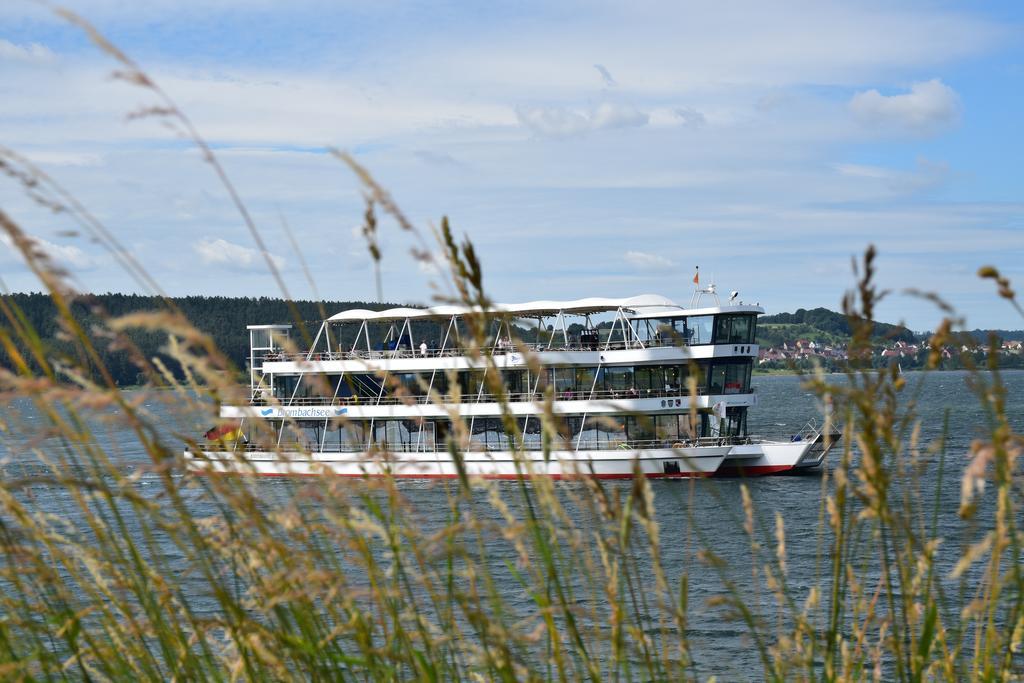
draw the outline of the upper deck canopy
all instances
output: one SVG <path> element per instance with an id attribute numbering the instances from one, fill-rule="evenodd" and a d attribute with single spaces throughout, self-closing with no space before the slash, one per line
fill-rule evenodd
<path id="1" fill-rule="evenodd" d="M 744 304 L 728 304 L 726 305 L 696 308 L 686 308 L 678 307 L 675 311 L 658 312 L 647 309 L 638 311 L 629 317 L 633 319 L 641 319 L 662 318 L 682 316 L 692 317 L 719 314 L 762 314 L 766 311 L 761 306 Z"/>
<path id="2" fill-rule="evenodd" d="M 660 295 L 647 294 L 625 298 L 603 298 L 595 297 L 566 301 L 545 300 L 511 304 L 495 304 L 488 310 L 455 305 L 444 305 L 421 309 L 404 307 L 375 311 L 363 309 L 354 309 L 340 312 L 328 318 L 328 322 L 345 322 L 360 321 L 381 322 L 410 319 L 448 319 L 456 316 L 485 313 L 527 318 L 554 316 L 560 314 L 584 315 L 617 311 L 621 309 L 648 317 L 668 316 L 681 313 L 685 310 L 673 301 Z"/>

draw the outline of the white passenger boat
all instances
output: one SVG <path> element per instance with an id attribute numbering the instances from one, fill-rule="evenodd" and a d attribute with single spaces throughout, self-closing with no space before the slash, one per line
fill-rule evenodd
<path id="1" fill-rule="evenodd" d="M 514 478 L 529 472 L 557 478 L 587 475 L 602 478 L 709 476 L 716 473 L 767 474 L 820 464 L 829 444 L 813 429 L 796 440 L 766 441 L 747 436 L 747 410 L 757 402 L 749 380 L 758 349 L 754 341 L 759 306 L 719 303 L 713 287 L 698 291 L 688 308 L 656 295 L 494 305 L 486 310 L 456 306 L 343 311 L 323 321 L 310 349 L 296 354 L 288 325 L 250 325 L 250 402 L 220 407 L 223 423 L 200 449 L 184 453 L 189 467 L 197 471 L 285 475 L 326 474 L 361 476 Z M 469 325 L 487 332 L 485 348 L 470 346 Z M 702 306 L 701 295 L 714 297 L 713 305 Z"/>

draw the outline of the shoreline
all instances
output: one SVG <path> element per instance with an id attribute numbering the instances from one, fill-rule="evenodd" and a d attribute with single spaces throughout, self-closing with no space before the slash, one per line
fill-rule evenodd
<path id="1" fill-rule="evenodd" d="M 771 369 L 763 370 L 755 368 L 752 371 L 752 376 L 801 376 L 814 374 L 814 369 L 801 370 L 797 369 Z M 988 368 L 939 368 L 929 369 L 925 368 L 914 368 L 901 371 L 903 374 L 933 372 L 983 372 L 988 373 L 993 371 Z M 997 368 L 998 372 L 1004 373 L 1011 372 L 1024 372 L 1024 368 L 1013 367 L 1011 368 Z M 824 371 L 825 375 L 845 375 L 847 371 L 839 370 Z M 876 371 L 887 370 L 887 368 L 871 368 Z"/>

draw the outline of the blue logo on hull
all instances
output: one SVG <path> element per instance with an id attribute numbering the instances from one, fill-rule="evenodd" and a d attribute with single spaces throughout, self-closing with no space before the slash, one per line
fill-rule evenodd
<path id="1" fill-rule="evenodd" d="M 267 416 L 271 415 L 274 411 L 274 409 L 272 408 L 268 408 L 260 411 L 261 415 L 263 416 Z"/>

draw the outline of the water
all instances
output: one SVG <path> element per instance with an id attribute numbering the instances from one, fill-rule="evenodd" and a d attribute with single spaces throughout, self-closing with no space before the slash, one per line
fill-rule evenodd
<path id="1" fill-rule="evenodd" d="M 747 601 L 763 608 L 769 617 L 774 614 L 773 601 L 762 580 L 753 580 L 749 544 L 742 534 L 741 479 L 713 479 L 690 482 L 671 480 L 651 480 L 663 549 L 663 563 L 671 586 L 686 572 L 690 583 L 690 643 L 702 677 L 716 672 L 723 681 L 759 677 L 760 661 L 743 624 L 725 619 L 721 610 L 704 608 L 708 600 L 724 594 L 722 578 L 694 557 L 704 543 L 728 564 L 727 572 Z M 938 534 L 946 539 L 938 563 L 948 573 L 969 536 L 980 533 L 991 521 L 991 508 L 983 507 L 975 530 L 965 526 L 956 515 L 960 497 L 960 477 L 971 441 L 984 435 L 987 417 L 969 386 L 969 375 L 963 371 L 930 374 L 908 373 L 903 409 L 912 411 L 922 420 L 921 441 L 925 445 L 941 436 L 944 420 L 948 419 L 947 474 L 941 483 L 937 475 L 937 455 L 926 455 L 934 464 L 913 481 L 926 497 L 939 496 Z M 828 586 L 816 578 L 824 572 L 819 521 L 824 480 L 818 472 L 810 475 L 764 477 L 745 481 L 762 521 L 770 530 L 777 512 L 785 519 L 790 588 L 801 602 L 811 585 Z M 784 440 L 813 420 L 821 421 L 817 398 L 802 387 L 799 377 L 765 376 L 753 378 L 759 402 L 749 415 L 749 432 Z M 0 462 L 8 478 L 42 472 L 35 448 L 48 452 L 56 443 L 39 430 L 45 422 L 28 401 L 20 401 L 8 415 L 10 428 L 0 445 Z M 209 426 L 209 414 L 185 413 L 167 394 L 148 400 L 146 394 L 128 392 L 129 400 L 140 400 L 160 426 L 161 436 L 176 447 L 184 434 L 199 434 Z M 134 434 L 117 419 L 117 409 L 107 409 L 94 420 L 95 432 L 113 458 L 126 469 L 144 468 L 150 462 Z M 402 491 L 416 509 L 426 533 L 449 522 L 447 501 L 436 483 L 401 482 Z M 36 506 L 72 522 L 81 514 L 72 500 L 58 487 L 42 484 L 32 488 Z M 1016 432 L 1024 432 L 1024 372 L 1008 372 L 1002 375 L 1007 388 L 1007 413 Z M 261 499 L 269 506 L 286 503 L 303 483 L 284 478 L 252 479 Z M 534 603 L 515 581 L 500 582 L 510 607 L 526 616 L 534 613 Z M 185 584 L 200 614 L 216 612 L 216 605 L 203 594 L 203 582 L 194 580 Z M 489 558 L 500 576 L 506 561 L 515 563 L 515 551 L 507 544 L 494 544 Z M 143 495 L 157 495 L 162 487 L 153 474 L 143 474 L 137 485 Z M 182 552 L 170 542 L 160 546 L 170 567 L 185 561 Z M 514 482 L 502 482 L 512 512 L 521 514 Z M 192 504 L 199 515 L 217 514 L 196 490 Z M 631 482 L 607 482 L 607 489 L 627 496 Z M 641 568 L 641 581 L 653 582 L 649 566 Z M 583 512 L 573 511 L 583 529 L 588 522 Z M 490 510 L 482 501 L 479 510 Z M 845 378 L 833 376 L 838 384 Z"/>

